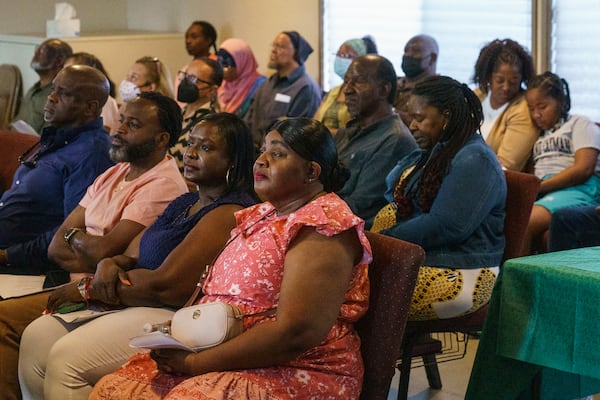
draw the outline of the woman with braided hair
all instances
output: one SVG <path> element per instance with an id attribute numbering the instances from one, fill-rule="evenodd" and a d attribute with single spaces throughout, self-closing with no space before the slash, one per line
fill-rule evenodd
<path id="1" fill-rule="evenodd" d="M 377 214 L 371 230 L 419 244 L 426 252 L 425 265 L 421 267 L 409 315 L 410 320 L 449 318 L 473 312 L 488 302 L 504 249 L 503 224 L 505 212 L 506 185 L 503 171 L 493 151 L 486 145 L 478 131 L 483 117 L 480 101 L 467 86 L 445 76 L 433 76 L 416 85 L 412 91 L 408 106 L 411 123 L 409 127 L 420 149 L 401 159 L 387 177 L 388 191 L 385 197 L 391 202 Z"/>
<path id="2" fill-rule="evenodd" d="M 538 198 L 533 207 L 526 234 L 524 246 L 525 250 L 532 253 L 546 251 L 546 243 L 545 236 L 555 211 L 568 207 L 591 206 L 600 204 L 600 163 L 598 156 L 600 149 L 600 128 L 586 116 L 569 114 L 571 102 L 568 83 L 557 75 L 548 71 L 533 78 L 526 93 L 526 98 L 530 113 L 541 135 L 534 145 L 533 156 L 536 176 L 542 180 Z"/>

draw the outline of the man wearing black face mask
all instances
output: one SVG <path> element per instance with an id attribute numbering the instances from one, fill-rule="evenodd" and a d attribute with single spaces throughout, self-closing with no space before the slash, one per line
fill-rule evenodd
<path id="1" fill-rule="evenodd" d="M 180 81 L 177 91 L 177 100 L 186 104 L 183 109 L 183 124 L 181 134 L 176 144 L 169 149 L 169 153 L 174 157 L 180 170 L 183 171 L 183 155 L 188 143 L 189 132 L 207 115 L 216 111 L 216 104 L 217 90 L 221 84 L 223 79 L 223 70 L 219 62 L 206 57 L 202 57 L 193 60 L 189 63 L 185 72 L 181 71 L 177 74 Z"/>
<path id="2" fill-rule="evenodd" d="M 63 68 L 65 60 L 72 55 L 72 50 L 69 44 L 58 39 L 47 39 L 38 46 L 31 61 L 31 68 L 39 75 L 39 80 L 30 88 L 22 99 L 19 111 L 15 118 L 15 121 L 21 120 L 29 124 L 40 135 L 44 125 L 44 113 L 43 109 L 47 98 L 52 90 L 51 83 L 61 69 Z"/>
<path id="3" fill-rule="evenodd" d="M 433 37 L 426 35 L 418 35 L 411 38 L 405 45 L 401 66 L 405 76 L 398 79 L 398 86 L 396 99 L 394 103 L 394 108 L 408 128 L 410 125 L 410 119 L 408 113 L 407 105 L 410 92 L 415 85 L 426 78 L 431 76 L 436 75 L 436 67 L 439 51 L 437 42 Z"/>

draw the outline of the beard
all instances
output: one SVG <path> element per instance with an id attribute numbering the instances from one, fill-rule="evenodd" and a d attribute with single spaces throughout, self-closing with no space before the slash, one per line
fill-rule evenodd
<path id="1" fill-rule="evenodd" d="M 119 146 L 117 147 L 113 145 L 109 150 L 109 155 L 112 160 L 116 162 L 134 162 L 146 158 L 155 150 L 156 144 L 155 137 L 144 142 L 134 145 L 124 142 Z"/>

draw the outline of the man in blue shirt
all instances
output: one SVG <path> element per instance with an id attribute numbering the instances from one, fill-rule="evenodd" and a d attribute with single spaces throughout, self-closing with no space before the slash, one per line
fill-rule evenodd
<path id="1" fill-rule="evenodd" d="M 47 248 L 56 230 L 83 197 L 87 188 L 97 176 L 113 164 L 109 156 L 110 138 L 104 129 L 100 114 L 109 94 L 109 84 L 105 76 L 96 69 L 85 66 L 72 66 L 64 69 L 56 76 L 44 107 L 44 119 L 50 126 L 43 129 L 39 144 L 25 152 L 20 158 L 22 164 L 16 171 L 12 187 L 4 192 L 0 200 L 0 272 L 4 272 L 6 264 L 22 266 L 21 273 L 40 273 L 40 268 L 47 271 L 47 266 L 32 265 L 29 254 L 36 255 L 35 259 L 47 260 Z"/>

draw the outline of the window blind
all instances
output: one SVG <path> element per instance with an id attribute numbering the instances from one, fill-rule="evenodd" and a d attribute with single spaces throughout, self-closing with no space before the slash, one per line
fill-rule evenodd
<path id="1" fill-rule="evenodd" d="M 570 88 L 572 104 L 571 113 L 584 115 L 599 123 L 600 121 L 600 0 L 554 0 L 552 14 L 552 23 L 551 62 L 552 70 L 567 81 Z"/>
<path id="2" fill-rule="evenodd" d="M 324 0 L 323 31 L 323 71 L 325 90 L 342 82 L 333 72 L 334 53 L 345 40 L 370 34 L 376 39 L 380 54 L 392 61 L 399 77 L 404 75 L 400 67 L 404 46 L 411 37 L 420 33 L 425 33 L 435 37 L 441 49 L 438 64 L 438 73 L 451 76 L 462 82 L 469 83 L 473 74 L 473 67 L 482 46 L 495 38 L 511 38 L 531 49 L 531 4 L 529 0 L 455 0 L 450 2 L 446 0 L 395 1 L 389 0 L 371 0 L 367 2 L 355 0 Z"/>

